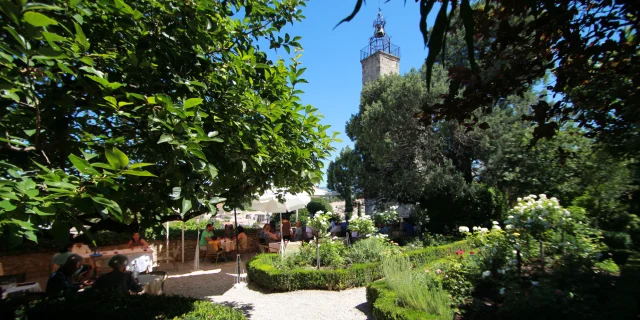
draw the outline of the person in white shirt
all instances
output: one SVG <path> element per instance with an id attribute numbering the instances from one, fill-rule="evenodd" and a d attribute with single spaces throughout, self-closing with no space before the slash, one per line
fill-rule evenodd
<path id="1" fill-rule="evenodd" d="M 84 255 L 85 254 L 91 254 L 92 252 L 90 248 L 81 241 L 83 240 L 77 238 L 72 242 L 74 243 L 71 248 L 71 253 L 76 254 Z M 82 267 L 83 270 L 80 272 L 81 274 L 86 272 L 85 281 L 92 277 L 96 273 L 97 275 L 97 268 L 94 259 L 88 259 L 89 264 L 84 264 Z"/>

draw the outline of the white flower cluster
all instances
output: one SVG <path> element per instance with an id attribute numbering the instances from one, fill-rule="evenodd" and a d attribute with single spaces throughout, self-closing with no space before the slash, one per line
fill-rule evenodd
<path id="1" fill-rule="evenodd" d="M 528 229 L 536 229 L 540 232 L 549 228 L 554 224 L 560 223 L 571 220 L 569 211 L 561 207 L 558 201 L 555 197 L 548 198 L 544 193 L 539 195 L 530 195 L 523 198 L 518 198 L 518 203 L 511 211 L 508 219 L 504 221 L 505 225 L 505 229 L 510 230 L 515 228 Z"/>
<path id="2" fill-rule="evenodd" d="M 472 229 L 474 233 L 475 232 L 484 233 L 489 232 L 489 228 L 479 227 L 474 226 Z M 457 230 L 461 233 L 469 233 L 470 231 L 470 229 L 468 227 L 464 226 L 460 226 Z M 493 228 L 498 230 L 500 229 L 499 225 L 498 228 Z"/>

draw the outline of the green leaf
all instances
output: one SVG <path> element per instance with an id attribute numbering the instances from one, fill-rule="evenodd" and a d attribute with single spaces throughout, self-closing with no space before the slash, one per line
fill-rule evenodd
<path id="1" fill-rule="evenodd" d="M 89 78 L 100 84 L 102 86 L 106 88 L 109 86 L 109 82 L 106 80 L 102 78 L 96 76 L 90 75 L 85 75 Z"/>
<path id="2" fill-rule="evenodd" d="M 143 170 L 125 170 L 121 172 L 123 174 L 137 176 L 156 177 L 155 175 L 147 171 Z"/>
<path id="3" fill-rule="evenodd" d="M 111 147 L 113 148 L 106 148 L 105 150 L 105 154 L 109 163 L 111 164 L 112 168 L 117 169 L 126 168 L 129 164 L 129 160 L 127 156 L 121 151 L 115 147 Z"/>
<path id="4" fill-rule="evenodd" d="M 76 189 L 76 185 L 70 183 L 59 181 L 45 181 L 44 183 L 48 186 L 54 187 L 67 189 L 74 190 Z"/>
<path id="5" fill-rule="evenodd" d="M 182 215 L 186 214 L 192 207 L 192 205 L 191 200 L 187 199 L 188 198 L 183 198 L 182 205 L 182 209 L 181 211 Z"/>
<path id="6" fill-rule="evenodd" d="M 148 166 L 152 166 L 155 164 L 149 163 L 135 163 L 133 164 L 132 164 L 128 167 L 131 169 L 139 168 Z"/>
<path id="7" fill-rule="evenodd" d="M 338 27 L 342 23 L 351 21 L 357 14 L 360 10 L 364 1 L 365 0 L 357 0 L 355 7 L 353 11 L 350 15 L 339 22 L 334 28 L 334 29 Z"/>
<path id="8" fill-rule="evenodd" d="M 31 3 L 26 3 L 22 8 L 23 13 L 24 12 L 34 10 L 41 10 L 56 11 L 65 10 L 62 8 L 57 6 L 41 3 L 33 2 L 29 2 Z"/>
<path id="9" fill-rule="evenodd" d="M 72 75 L 75 75 L 75 72 L 72 70 L 66 65 L 62 63 L 58 62 L 57 64 L 60 69 L 65 72 Z"/>
<path id="10" fill-rule="evenodd" d="M 71 154 L 68 158 L 76 169 L 82 173 L 97 176 L 102 174 L 92 167 L 90 163 L 86 160 L 76 156 L 76 155 Z"/>
<path id="11" fill-rule="evenodd" d="M 206 161 L 207 160 L 205 155 L 202 151 L 195 149 L 191 149 L 188 151 L 197 157 L 201 159 Z"/>
<path id="12" fill-rule="evenodd" d="M 36 234 L 35 233 L 33 230 L 28 230 L 30 231 L 25 231 L 23 234 L 27 239 L 36 243 L 38 243 Z"/>
<path id="13" fill-rule="evenodd" d="M 76 33 L 75 37 L 77 42 L 83 47 L 85 51 L 89 49 L 90 47 L 90 43 L 88 42 L 86 37 L 83 31 L 81 26 L 78 23 L 74 22 L 75 29 Z"/>
<path id="14" fill-rule="evenodd" d="M 52 19 L 45 15 L 37 12 L 32 12 L 28 11 L 30 12 L 25 12 L 23 16 L 24 21 L 34 26 L 38 27 L 42 27 L 50 25 L 57 25 L 58 23 L 56 20 Z"/>
<path id="15" fill-rule="evenodd" d="M 158 144 L 171 141 L 173 140 L 173 136 L 172 135 L 167 133 L 163 133 L 157 143 Z"/>
<path id="16" fill-rule="evenodd" d="M 8 211 L 12 211 L 16 209 L 18 207 L 14 205 L 8 200 L 2 200 L 4 201 L 0 201 L 0 208 L 3 209 L 8 212 Z"/>
<path id="17" fill-rule="evenodd" d="M 34 209 L 33 209 L 35 213 L 41 216 L 48 216 L 55 215 L 56 211 L 56 208 L 51 206 L 47 207 L 34 207 Z"/>
<path id="18" fill-rule="evenodd" d="M 189 108 L 202 104 L 203 100 L 204 99 L 198 98 L 193 98 L 186 100 L 184 103 L 184 108 Z"/>
<path id="19" fill-rule="evenodd" d="M 90 198 L 95 202 L 102 205 L 113 209 L 121 215 L 122 215 L 122 213 L 121 209 L 117 203 L 115 201 L 101 197 L 93 196 Z"/>
<path id="20" fill-rule="evenodd" d="M 210 177 L 212 180 L 216 178 L 218 174 L 218 170 L 214 165 L 210 164 L 208 164 L 208 170 L 210 174 Z"/>
<path id="21" fill-rule="evenodd" d="M 33 228 L 33 224 L 31 222 L 27 221 L 23 221 L 12 218 L 11 221 L 15 224 L 21 227 L 22 229 L 27 230 L 35 230 L 37 229 Z"/>
<path id="22" fill-rule="evenodd" d="M 426 61 L 427 69 L 426 75 L 427 85 L 427 89 L 430 90 L 431 86 L 431 78 L 434 64 L 436 60 L 437 56 L 441 51 L 443 43 L 444 34 L 446 30 L 448 24 L 447 13 L 447 9 L 449 0 L 443 0 L 442 6 L 437 16 L 428 45 L 429 51 Z"/>
<path id="23" fill-rule="evenodd" d="M 87 161 L 92 159 L 98 156 L 98 154 L 88 153 L 82 150 L 80 150 L 83 155 L 83 156 Z"/>
<path id="24" fill-rule="evenodd" d="M 113 170 L 114 168 L 110 165 L 103 163 L 93 163 L 92 166 L 94 167 L 101 168 L 109 170 Z"/>

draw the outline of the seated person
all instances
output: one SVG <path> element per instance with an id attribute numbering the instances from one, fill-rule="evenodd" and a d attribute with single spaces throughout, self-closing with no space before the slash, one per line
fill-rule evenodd
<path id="1" fill-rule="evenodd" d="M 276 236 L 276 235 L 271 232 L 271 227 L 269 224 L 265 224 L 262 231 L 261 232 L 261 239 L 262 237 L 265 241 L 267 243 L 271 241 L 276 241 L 280 239 Z"/>
<path id="2" fill-rule="evenodd" d="M 71 252 L 77 254 L 91 254 L 92 252 L 88 246 L 84 244 L 80 238 L 75 238 L 71 247 Z M 92 259 L 88 259 L 89 264 L 83 264 L 78 274 L 86 274 L 84 280 L 88 280 L 91 276 L 93 274 L 97 272 L 95 261 Z"/>
<path id="3" fill-rule="evenodd" d="M 303 238 L 304 231 L 299 220 L 295 224 L 296 227 L 293 241 L 303 241 L 304 236 Z"/>
<path id="4" fill-rule="evenodd" d="M 79 255 L 70 253 L 63 265 L 55 272 L 50 277 L 47 282 L 46 289 L 46 294 L 49 296 L 54 296 L 72 292 L 76 292 L 82 287 L 72 281 L 73 277 L 78 271 L 84 259 Z"/>
<path id="5" fill-rule="evenodd" d="M 408 218 L 404 218 L 403 221 L 402 229 L 403 229 L 405 236 L 409 237 L 413 237 L 414 235 L 414 230 L 413 225 L 410 224 Z"/>
<path id="6" fill-rule="evenodd" d="M 70 242 L 69 244 L 61 249 L 59 253 L 56 253 L 53 257 L 53 261 L 52 272 L 56 271 L 62 266 L 66 263 L 67 258 L 71 255 L 70 249 L 72 245 Z"/>
<path id="7" fill-rule="evenodd" d="M 333 227 L 330 230 L 330 232 L 332 236 L 336 236 L 340 233 L 342 232 L 342 227 L 339 223 L 335 223 Z"/>
<path id="8" fill-rule="evenodd" d="M 213 225 L 211 224 L 206 224 L 206 229 L 202 232 L 199 243 L 201 252 L 202 251 L 206 251 L 207 249 L 207 245 L 211 240 L 212 242 L 213 232 Z"/>
<path id="9" fill-rule="evenodd" d="M 208 240 L 208 244 L 214 245 L 213 246 L 214 252 L 217 252 L 222 250 L 220 247 L 220 240 L 217 236 L 213 236 L 209 242 Z"/>
<path id="10" fill-rule="evenodd" d="M 108 265 L 114 270 L 106 274 L 105 274 L 98 278 L 93 286 L 93 289 L 98 290 L 112 290 L 124 293 L 134 292 L 138 293 L 142 291 L 143 289 L 136 281 L 131 273 L 126 271 L 126 267 L 128 264 L 129 260 L 125 255 L 117 254 L 109 260 Z"/>
<path id="11" fill-rule="evenodd" d="M 135 233 L 134 233 L 131 239 L 128 244 L 129 249 L 133 249 L 137 247 L 148 248 L 149 246 L 147 242 L 143 239 L 141 238 L 139 233 L 137 232 Z"/>
<path id="12" fill-rule="evenodd" d="M 290 222 L 286 217 L 282 219 L 281 225 L 282 237 L 284 240 L 291 241 L 291 235 L 292 233 L 291 224 Z"/>
<path id="13" fill-rule="evenodd" d="M 388 226 L 387 225 L 383 225 L 379 232 L 381 234 L 389 234 L 389 230 L 390 231 Z"/>
<path id="14" fill-rule="evenodd" d="M 238 226 L 237 231 L 238 233 L 237 238 L 238 244 L 237 242 L 238 248 L 239 250 L 244 251 L 242 250 L 247 250 L 248 244 L 248 239 L 243 226 Z"/>

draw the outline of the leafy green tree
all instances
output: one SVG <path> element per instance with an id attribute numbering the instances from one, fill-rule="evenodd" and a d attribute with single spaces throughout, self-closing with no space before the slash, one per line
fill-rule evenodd
<path id="1" fill-rule="evenodd" d="M 327 172 L 327 184 L 328 188 L 337 191 L 345 201 L 345 211 L 349 213 L 353 213 L 353 199 L 362 196 L 362 190 L 359 186 L 358 177 L 362 175 L 358 172 L 361 171 L 362 161 L 358 153 L 349 147 L 347 147 L 341 151 L 339 156 L 334 161 L 330 162 Z"/>
<path id="2" fill-rule="evenodd" d="M 282 26 L 302 20 L 303 0 L 191 1 L 144 0 L 127 3 L 121 0 L 53 0 L 46 4 L 16 0 L 6 0 L 1 4 L 0 53 L 0 114 L 0 150 L 0 195 L 0 224 L 4 235 L 23 235 L 36 242 L 35 227 L 52 225 L 52 231 L 62 240 L 72 224 L 86 232 L 107 229 L 118 231 L 141 230 L 165 221 L 190 218 L 203 212 L 215 212 L 216 203 L 238 206 L 249 201 L 251 195 L 273 187 L 287 188 L 292 192 L 308 191 L 321 180 L 322 160 L 329 155 L 331 141 L 316 109 L 300 104 L 300 84 L 305 82 L 298 54 L 289 62 L 269 59 L 257 41 L 265 38 L 270 48 L 300 52 L 299 37 L 281 33 Z"/>
<path id="3" fill-rule="evenodd" d="M 326 200 L 322 198 L 312 198 L 310 202 L 308 203 L 306 208 L 311 216 L 315 216 L 315 214 L 319 211 L 326 213 L 333 211 L 332 208 L 331 204 Z"/>
<path id="4" fill-rule="evenodd" d="M 550 72 L 556 80 L 548 88 L 553 92 L 562 94 L 561 99 L 553 104 L 542 101 L 534 105 L 532 112 L 526 119 L 537 124 L 532 136 L 534 142 L 542 138 L 555 136 L 564 122 L 575 121 L 584 129 L 583 134 L 596 137 L 615 146 L 618 151 L 637 154 L 639 144 L 640 118 L 638 113 L 637 84 L 635 80 L 640 74 L 640 66 L 636 61 L 640 51 L 639 30 L 640 4 L 636 1 L 580 0 L 482 1 L 473 7 L 470 0 L 419 0 L 420 19 L 419 28 L 423 35 L 423 42 L 429 49 L 426 60 L 427 70 L 426 77 L 429 87 L 434 83 L 432 71 L 439 55 L 450 52 L 457 56 L 460 50 L 449 50 L 449 39 L 464 31 L 464 42 L 467 46 L 466 55 L 469 64 L 465 66 L 455 65 L 450 68 L 451 80 L 447 99 L 426 106 L 422 119 L 429 123 L 443 119 L 469 120 L 478 124 L 477 111 L 491 112 L 498 101 L 512 95 L 524 93 L 531 84 Z M 340 22 L 350 21 L 360 10 L 365 0 L 356 0 L 356 5 L 352 13 Z M 433 10 L 438 11 L 432 30 L 427 24 L 427 18 Z M 488 47 L 478 48 L 476 43 L 489 40 L 492 44 Z"/>

